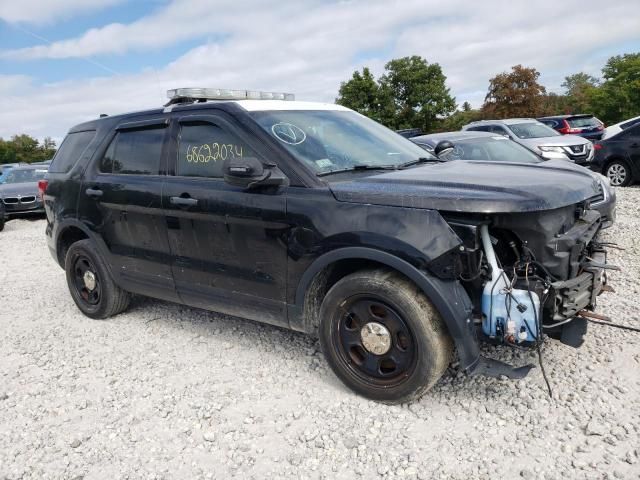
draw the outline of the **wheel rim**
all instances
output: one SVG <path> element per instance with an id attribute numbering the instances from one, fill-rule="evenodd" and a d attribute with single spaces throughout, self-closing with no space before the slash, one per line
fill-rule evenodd
<path id="1" fill-rule="evenodd" d="M 74 263 L 74 285 L 80 299 L 88 305 L 94 306 L 99 304 L 101 297 L 101 282 L 94 266 L 90 259 L 84 256 L 79 256 Z"/>
<path id="2" fill-rule="evenodd" d="M 614 163 L 608 167 L 607 172 L 607 176 L 613 186 L 619 186 L 623 184 L 627 177 L 626 167 L 618 163 Z"/>
<path id="3" fill-rule="evenodd" d="M 398 385 L 407 379 L 415 367 L 417 358 L 414 337 L 407 324 L 398 311 L 378 298 L 357 296 L 349 298 L 342 306 L 338 327 L 338 336 L 333 340 L 342 361 L 356 376 L 370 384 L 388 387 Z"/>

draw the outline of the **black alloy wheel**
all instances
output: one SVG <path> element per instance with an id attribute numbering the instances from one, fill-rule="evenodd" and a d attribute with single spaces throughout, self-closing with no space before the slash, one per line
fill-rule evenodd
<path id="1" fill-rule="evenodd" d="M 388 403 L 401 403 L 417 398 L 432 387 L 443 374 L 450 362 L 453 354 L 453 342 L 439 314 L 422 290 L 407 278 L 395 271 L 382 268 L 357 271 L 342 278 L 331 287 L 324 298 L 320 311 L 320 322 L 318 330 L 322 350 L 329 365 L 342 382 L 356 392 L 368 398 Z"/>
<path id="2" fill-rule="evenodd" d="M 368 382 L 383 386 L 392 386 L 403 382 L 415 367 L 416 361 L 416 351 L 414 338 L 409 328 L 398 312 L 379 298 L 362 295 L 349 298 L 345 303 L 338 327 L 339 335 L 335 336 L 335 348 L 339 351 L 342 360 L 348 368 Z"/>

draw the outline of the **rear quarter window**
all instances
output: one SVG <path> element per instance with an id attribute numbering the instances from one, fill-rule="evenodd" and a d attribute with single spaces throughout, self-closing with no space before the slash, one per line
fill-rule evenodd
<path id="1" fill-rule="evenodd" d="M 93 131 L 86 131 L 71 133 L 67 135 L 56 153 L 48 170 L 53 173 L 66 173 L 70 171 L 85 151 L 97 132 Z"/>

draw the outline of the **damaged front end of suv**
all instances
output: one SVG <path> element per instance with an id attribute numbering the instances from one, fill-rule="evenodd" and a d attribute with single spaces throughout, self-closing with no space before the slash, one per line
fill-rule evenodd
<path id="1" fill-rule="evenodd" d="M 531 165 L 460 161 L 389 173 L 365 179 L 367 193 L 359 201 L 424 209 L 437 210 L 450 227 L 458 243 L 456 247 L 428 263 L 426 268 L 431 276 L 462 288 L 468 297 L 467 311 L 455 320 L 445 319 L 451 333 L 455 329 L 463 334 L 452 334 L 456 342 L 460 368 L 472 374 L 521 378 L 529 372 L 531 365 L 516 368 L 480 355 L 478 341 L 521 347 L 537 347 L 545 335 L 577 347 L 586 331 L 586 318 L 594 315 L 598 295 L 608 289 L 606 271 L 615 267 L 607 264 L 606 244 L 599 241 L 598 234 L 603 227 L 601 214 L 589 204 L 600 187 L 587 172 L 557 168 L 544 168 Z M 355 181 L 348 186 L 336 185 L 335 190 L 347 189 L 353 193 Z M 449 303 L 460 303 L 458 295 L 450 298 Z"/>

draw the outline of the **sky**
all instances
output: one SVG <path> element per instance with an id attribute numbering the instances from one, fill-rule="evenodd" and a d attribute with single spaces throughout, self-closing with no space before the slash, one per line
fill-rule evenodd
<path id="1" fill-rule="evenodd" d="M 378 76 L 389 59 L 418 54 L 429 62 L 440 64 L 459 106 L 465 101 L 480 107 L 491 77 L 519 63 L 539 70 L 546 89 L 560 93 L 564 76 L 581 71 L 597 76 L 609 56 L 640 51 L 640 17 L 637 0 L 596 1 L 592 0 L 506 0 L 405 0 L 401 1 L 361 0 L 0 0 L 0 138 L 24 132 L 41 139 L 48 135 L 59 141 L 73 125 L 97 117 L 100 113 L 113 114 L 157 107 L 166 102 L 166 89 L 192 86 L 293 92 L 299 100 L 334 102 L 341 82 L 349 79 L 354 70 L 367 66 Z"/>

